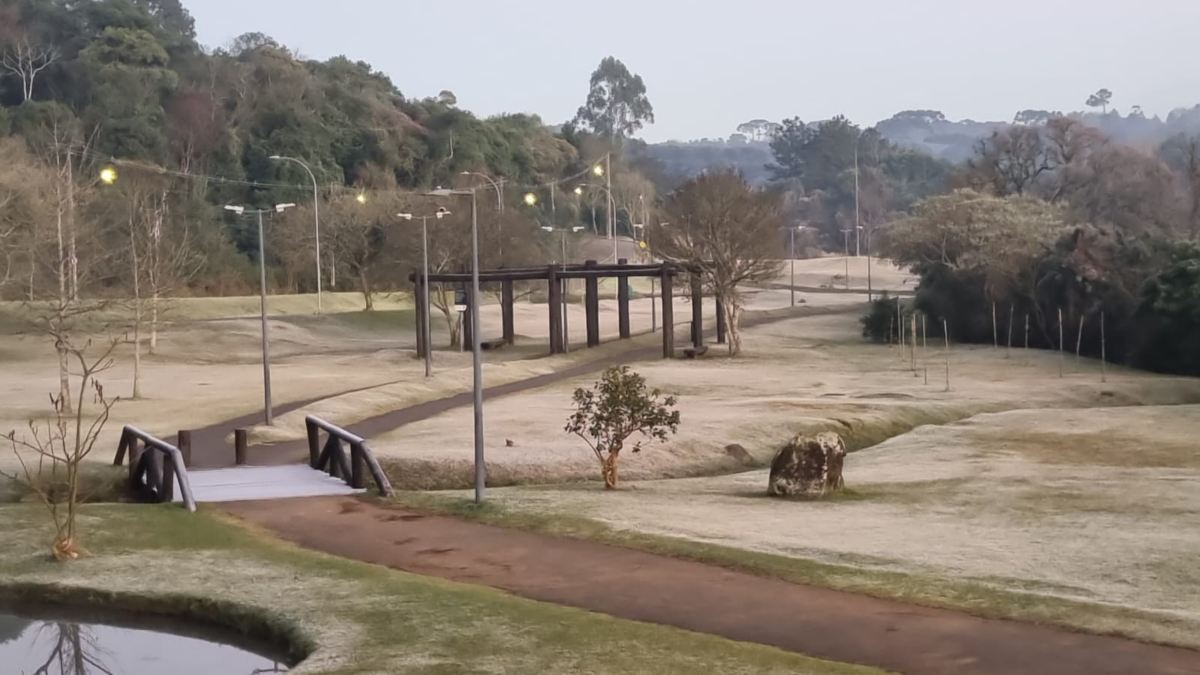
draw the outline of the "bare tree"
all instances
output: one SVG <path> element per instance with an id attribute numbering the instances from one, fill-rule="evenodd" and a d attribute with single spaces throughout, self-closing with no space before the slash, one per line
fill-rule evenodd
<path id="1" fill-rule="evenodd" d="M 58 60 L 61 54 L 55 47 L 37 44 L 25 35 L 19 35 L 10 41 L 0 54 L 0 67 L 17 77 L 21 83 L 22 101 L 29 101 L 33 99 L 35 81 L 39 74 Z"/>
<path id="2" fill-rule="evenodd" d="M 753 189 L 737 172 L 725 171 L 701 175 L 684 184 L 666 201 L 667 225 L 657 224 L 649 226 L 649 242 L 654 255 L 700 273 L 707 287 L 722 299 L 729 332 L 729 353 L 734 356 L 742 350 L 740 320 L 744 305 L 741 289 L 745 284 L 770 280 L 776 276 L 782 263 L 784 221 L 781 197 L 776 193 Z"/>
<path id="3" fill-rule="evenodd" d="M 36 494 L 45 506 L 56 531 L 51 549 L 55 559 L 62 561 L 76 559 L 83 551 L 78 537 L 77 522 L 78 506 L 84 499 L 80 477 L 81 465 L 93 449 L 117 399 L 108 399 L 96 376 L 113 365 L 112 353 L 123 338 L 108 339 L 95 355 L 89 354 L 90 341 L 81 345 L 73 344 L 69 332 L 57 332 L 55 324 L 49 324 L 48 334 L 72 359 L 78 368 L 78 405 L 71 412 L 63 395 L 50 395 L 54 415 L 42 425 L 32 419 L 28 425 L 28 436 L 18 437 L 15 430 L 9 432 L 8 439 L 21 468 L 20 474 L 0 472 L 4 477 L 19 482 Z M 89 391 L 93 394 L 91 411 L 82 401 Z"/>
<path id="4" fill-rule="evenodd" d="M 1051 159 L 1038 127 L 1012 126 L 1005 130 L 994 132 L 990 137 L 979 141 L 975 149 L 975 155 L 967 162 L 967 181 L 974 189 L 988 189 L 998 196 L 1021 195 L 1033 188 L 1041 175 L 1052 169 Z"/>

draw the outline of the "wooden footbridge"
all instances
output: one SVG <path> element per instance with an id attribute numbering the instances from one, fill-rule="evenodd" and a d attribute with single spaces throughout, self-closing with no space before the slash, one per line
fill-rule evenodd
<path id="1" fill-rule="evenodd" d="M 296 497 L 341 495 L 365 492 L 368 474 L 381 495 L 391 495 L 392 489 L 390 483 L 363 438 L 313 416 L 307 416 L 306 423 L 309 451 L 309 463 L 277 466 L 238 466 L 227 468 L 190 470 L 190 433 L 180 432 L 178 445 L 173 445 L 132 426 L 123 427 L 113 465 L 128 464 L 130 488 L 143 500 L 153 502 L 180 502 L 190 511 L 195 511 L 197 503 L 291 498 Z M 235 435 L 236 454 L 240 463 L 245 457 L 245 433 L 240 430 Z"/>

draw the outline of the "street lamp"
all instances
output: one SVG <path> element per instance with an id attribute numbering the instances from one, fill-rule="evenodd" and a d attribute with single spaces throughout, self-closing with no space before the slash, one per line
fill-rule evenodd
<path id="1" fill-rule="evenodd" d="M 564 277 L 560 282 L 563 287 L 563 291 L 561 294 L 563 342 L 564 352 L 569 352 L 569 337 L 567 285 L 567 281 Z M 566 236 L 568 229 L 572 233 L 577 233 L 585 229 L 583 226 L 574 226 L 570 228 L 556 228 L 560 233 L 561 245 L 561 261 L 563 272 L 567 271 Z M 552 234 L 556 229 L 552 226 L 542 226 L 540 229 Z"/>
<path id="2" fill-rule="evenodd" d="M 249 215 L 257 216 L 260 269 L 260 309 L 264 395 L 264 409 L 265 425 L 273 425 L 272 397 L 267 313 L 265 257 L 265 249 L 263 219 L 265 213 L 282 213 L 287 209 L 296 206 L 292 203 L 276 204 L 273 209 L 248 209 L 243 206 L 225 205 L 224 209 L 234 213 L 238 216 Z"/>
<path id="3" fill-rule="evenodd" d="M 613 243 L 613 248 L 612 259 L 614 263 L 618 258 L 617 241 L 615 237 L 615 219 L 616 203 L 610 187 L 600 185 L 584 183 L 577 186 L 574 192 L 578 195 L 582 195 L 584 189 L 595 189 L 604 191 L 607 197 L 607 208 L 609 219 L 609 235 Z"/>
<path id="4" fill-rule="evenodd" d="M 99 176 L 100 181 L 107 185 L 114 185 L 118 178 L 118 172 L 114 167 L 108 166 L 101 169 Z"/>
<path id="5" fill-rule="evenodd" d="M 479 301 L 480 297 L 478 227 L 476 190 L 472 188 L 468 189 L 450 189 L 438 188 L 426 194 L 438 197 L 469 196 L 471 201 L 472 251 L 472 291 L 470 312 L 472 345 L 473 376 L 475 504 L 483 503 L 486 477 L 486 470 L 483 441 L 483 416 L 481 334 L 479 319 Z"/>
<path id="6" fill-rule="evenodd" d="M 429 282 L 427 221 L 432 216 L 415 216 L 411 213 L 400 213 L 396 215 L 402 219 L 410 221 L 418 217 L 422 223 L 423 275 L 422 285 L 423 289 L 424 319 L 423 337 L 424 343 L 424 359 L 425 377 L 431 377 L 432 356 L 430 324 L 431 320 Z M 451 215 L 450 211 L 443 207 L 439 207 L 432 217 L 439 219 Z"/>
<path id="7" fill-rule="evenodd" d="M 313 200 L 316 270 L 317 298 L 317 315 L 322 313 L 322 284 L 320 238 L 319 200 L 318 185 L 314 173 L 306 163 L 296 158 L 278 155 L 271 155 L 270 160 L 277 161 L 291 162 L 301 166 L 307 172 L 310 177 L 313 189 Z"/>

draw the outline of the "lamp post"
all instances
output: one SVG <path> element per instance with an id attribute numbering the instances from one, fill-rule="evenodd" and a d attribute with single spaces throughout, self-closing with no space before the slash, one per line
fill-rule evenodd
<path id="1" fill-rule="evenodd" d="M 422 336 L 424 343 L 424 367 L 425 377 L 430 377 L 432 365 L 431 324 L 428 254 L 428 238 L 427 221 L 432 217 L 439 220 L 451 214 L 448 209 L 441 207 L 431 216 L 426 215 L 415 216 L 411 213 L 402 213 L 396 214 L 399 218 L 410 221 L 416 218 L 420 219 L 422 224 L 422 243 L 423 265 L 422 290 L 424 313 Z"/>
<path id="2" fill-rule="evenodd" d="M 260 269 L 260 308 L 263 376 L 264 392 L 264 412 L 265 424 L 269 426 L 273 424 L 269 343 L 269 334 L 267 316 L 267 304 L 265 258 L 265 244 L 263 218 L 264 213 L 283 213 L 286 209 L 296 206 L 291 203 L 278 204 L 272 209 L 247 209 L 243 206 L 226 205 L 224 209 L 240 216 L 249 214 L 257 217 Z"/>
<path id="3" fill-rule="evenodd" d="M 603 191 L 606 195 L 608 207 L 607 210 L 609 214 L 609 231 L 613 244 L 613 248 L 612 259 L 614 264 L 618 257 L 617 241 L 615 237 L 615 221 L 616 203 L 610 188 L 602 185 L 584 183 L 577 186 L 575 190 L 576 195 L 581 195 L 584 189 L 594 189 Z M 598 165 L 596 170 L 603 171 Z"/>
<path id="4" fill-rule="evenodd" d="M 322 313 L 322 282 L 320 240 L 319 200 L 318 185 L 314 173 L 306 163 L 299 159 L 291 157 L 278 155 L 271 155 L 270 159 L 276 161 L 292 162 L 302 167 L 308 174 L 311 180 L 313 189 L 314 229 L 315 237 L 316 278 L 317 290 L 317 315 Z"/>
<path id="5" fill-rule="evenodd" d="M 561 295 L 562 313 L 562 322 L 563 342 L 564 352 L 569 352 L 569 335 L 568 312 L 568 305 L 566 287 L 566 279 L 563 279 L 564 290 Z M 557 229 L 560 233 L 561 247 L 561 263 L 563 271 L 567 271 L 566 237 L 568 228 Z M 582 226 L 574 226 L 569 229 L 570 233 L 577 233 L 585 228 Z M 542 226 L 541 229 L 549 233 L 553 233 L 557 228 L 550 226 Z"/>
<path id="6" fill-rule="evenodd" d="M 432 196 L 442 197 L 453 196 L 469 196 L 471 201 L 472 251 L 472 291 L 470 312 L 472 345 L 473 378 L 474 438 L 474 461 L 475 503 L 479 504 L 483 503 L 486 477 L 486 471 L 483 441 L 483 415 L 481 333 L 479 322 L 479 259 L 477 201 L 475 189 L 447 189 L 439 188 L 428 193 Z"/>
<path id="7" fill-rule="evenodd" d="M 790 292 L 790 305 L 794 308 L 796 304 L 795 265 L 795 235 L 800 226 L 789 226 L 789 250 L 790 272 L 790 280 L 789 284 Z"/>

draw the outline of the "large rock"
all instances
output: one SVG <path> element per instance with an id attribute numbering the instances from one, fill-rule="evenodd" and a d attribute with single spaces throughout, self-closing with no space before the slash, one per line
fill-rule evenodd
<path id="1" fill-rule="evenodd" d="M 813 436 L 798 436 L 782 448 L 773 459 L 770 472 L 768 495 L 781 497 L 822 497 L 844 487 L 842 472 L 846 449 L 840 435 L 830 432 L 824 432 Z"/>

